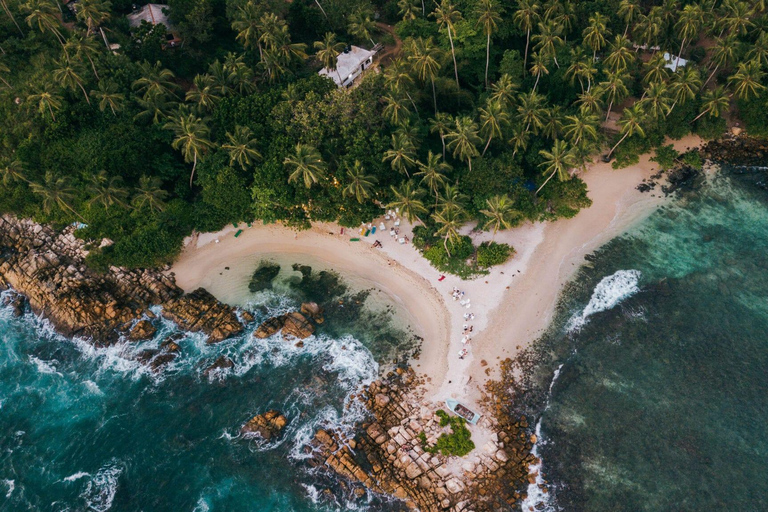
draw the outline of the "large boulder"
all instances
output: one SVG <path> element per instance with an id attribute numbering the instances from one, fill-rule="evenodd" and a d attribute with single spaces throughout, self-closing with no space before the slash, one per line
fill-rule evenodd
<path id="1" fill-rule="evenodd" d="M 141 341 L 151 339 L 155 334 L 157 330 L 148 320 L 141 320 L 135 324 L 135 325 L 130 331 L 128 336 L 130 340 L 135 341 Z"/>
<path id="2" fill-rule="evenodd" d="M 283 338 L 287 339 L 291 337 L 302 339 L 309 337 L 314 333 L 315 327 L 305 316 L 298 312 L 293 312 L 286 315 L 285 322 L 283 326 L 282 333 Z"/>
<path id="3" fill-rule="evenodd" d="M 270 318 L 263 322 L 254 332 L 253 336 L 262 339 L 270 337 L 282 329 L 285 323 L 286 315 L 281 315 L 279 316 Z"/>
<path id="4" fill-rule="evenodd" d="M 202 332 L 208 336 L 207 343 L 217 343 L 241 332 L 244 328 L 238 319 L 235 308 L 220 302 L 206 290 L 201 287 L 192 292 L 171 300 L 163 304 L 163 316 L 177 324 L 181 329 L 196 332 Z"/>
<path id="5" fill-rule="evenodd" d="M 263 439 L 268 440 L 277 435 L 284 429 L 288 422 L 284 415 L 278 411 L 271 410 L 265 413 L 254 417 L 241 427 L 240 434 L 245 437 L 259 437 Z"/>
<path id="6" fill-rule="evenodd" d="M 249 290 L 253 293 L 272 288 L 272 282 L 279 273 L 281 266 L 275 263 L 266 261 L 262 261 L 252 276 L 251 280 L 249 283 Z"/>
<path id="7" fill-rule="evenodd" d="M 321 325 L 324 321 L 323 313 L 324 309 L 315 302 L 309 302 L 307 303 L 302 303 L 300 309 L 301 313 L 307 316 L 316 322 Z"/>
<path id="8" fill-rule="evenodd" d="M 204 376 L 209 377 L 215 372 L 222 371 L 233 368 L 234 367 L 234 363 L 231 359 L 226 356 L 222 355 L 213 362 L 215 363 L 212 364 L 203 371 Z"/>

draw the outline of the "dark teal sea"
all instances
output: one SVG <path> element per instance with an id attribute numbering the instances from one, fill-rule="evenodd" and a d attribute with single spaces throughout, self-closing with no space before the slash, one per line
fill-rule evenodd
<path id="1" fill-rule="evenodd" d="M 559 316 L 539 346 L 558 355 L 539 368 L 542 389 L 552 386 L 540 422 L 538 452 L 543 458 L 543 478 L 550 482 L 549 494 L 539 493 L 526 504 L 542 510 L 587 511 L 768 511 L 768 174 L 765 168 L 731 168 L 698 178 L 672 202 L 626 234 L 599 250 L 564 294 Z"/>
<path id="2" fill-rule="evenodd" d="M 9 309 L 0 309 L 0 511 L 239 511 L 402 510 L 402 506 L 375 495 L 357 496 L 323 472 L 310 469 L 303 448 L 318 427 L 349 428 L 362 412 L 356 407 L 346 408 L 349 394 L 378 376 L 379 370 L 401 351 L 408 336 L 386 312 L 373 313 L 363 308 L 345 311 L 335 307 L 328 312 L 328 327 L 300 348 L 279 339 L 257 340 L 248 333 L 217 345 L 207 345 L 201 335 L 187 334 L 179 343 L 182 356 L 157 375 L 133 359 L 142 348 L 157 346 L 175 327 L 165 322 L 155 339 L 139 345 L 128 343 L 97 350 L 84 340 L 71 341 L 55 334 L 48 325 L 30 314 L 12 319 Z M 260 292 L 253 307 L 259 319 L 293 309 L 305 298 L 329 299 L 327 282 L 316 280 L 288 295 Z M 283 437 L 268 443 L 238 437 L 240 426 L 255 415 L 274 408 L 283 411 L 290 422 Z M 202 371 L 222 354 L 232 358 L 236 367 L 209 379 Z M 334 285 L 334 293 L 352 293 L 342 287 Z"/>

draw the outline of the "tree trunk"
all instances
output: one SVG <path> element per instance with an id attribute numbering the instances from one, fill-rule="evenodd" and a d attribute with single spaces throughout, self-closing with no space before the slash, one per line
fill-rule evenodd
<path id="1" fill-rule="evenodd" d="M 468 157 L 468 163 L 470 174 L 472 171 L 471 157 Z"/>
<path id="2" fill-rule="evenodd" d="M 490 32 L 488 32 L 487 37 L 486 59 L 485 74 L 485 84 L 486 90 L 488 87 L 488 73 L 489 63 L 490 41 L 490 36 L 491 36 Z"/>
<path id="3" fill-rule="evenodd" d="M 527 32 L 526 44 L 524 56 L 523 76 L 525 76 L 527 68 L 527 58 L 529 46 L 530 38 L 530 27 Z"/>
<path id="4" fill-rule="evenodd" d="M 449 258 L 452 257 L 450 252 L 447 246 L 448 236 L 449 236 L 447 233 L 444 239 L 444 246 Z"/>
<path id="5" fill-rule="evenodd" d="M 679 65 L 679 61 L 681 57 L 683 50 L 685 44 L 686 38 L 683 38 L 679 54 L 676 59 L 675 64 L 675 73 L 677 70 Z"/>
<path id="6" fill-rule="evenodd" d="M 720 66 L 719 64 L 718 64 L 709 76 L 703 85 L 702 84 L 701 90 L 703 90 L 712 78 L 717 72 Z"/>
<path id="7" fill-rule="evenodd" d="M 0 81 L 1 81 L 10 89 L 12 89 L 11 85 L 7 82 L 4 78 L 0 77 Z"/>
<path id="8" fill-rule="evenodd" d="M 535 92 L 541 75 L 541 73 L 538 73 L 536 77 L 536 80 L 532 90 Z"/>
<path id="9" fill-rule="evenodd" d="M 197 151 L 194 151 L 193 166 L 193 167 L 190 178 L 190 188 L 192 188 L 193 184 L 193 180 L 195 172 L 197 161 Z"/>
<path id="10" fill-rule="evenodd" d="M 691 121 L 691 125 L 692 124 L 700 118 L 711 111 L 711 108 L 708 108 L 702 112 Z"/>
<path id="11" fill-rule="evenodd" d="M 88 59 L 92 67 L 92 69 L 97 80 L 98 81 L 100 81 L 100 78 L 96 70 L 95 65 L 91 57 L 89 56 L 88 55 Z"/>
<path id="12" fill-rule="evenodd" d="M 457 86 L 460 90 L 457 67 L 455 56 L 455 50 L 452 38 L 451 28 L 452 27 L 448 26 L 448 32 L 452 53 L 452 57 L 454 65 L 455 78 L 456 80 Z"/>
<path id="13" fill-rule="evenodd" d="M 316 5 L 318 6 L 326 19 L 329 23 L 330 25 L 330 21 L 326 13 L 321 5 L 318 0 L 315 0 Z"/>
<path id="14" fill-rule="evenodd" d="M 544 187 L 551 179 L 557 172 L 557 170 L 556 168 L 553 172 L 537 190 L 535 194 L 536 197 L 540 191 L 540 190 L 544 188 Z"/>
<path id="15" fill-rule="evenodd" d="M 609 105 L 609 107 L 606 116 L 605 121 L 607 122 L 609 118 L 609 114 L 610 115 L 613 103 L 613 100 L 612 100 Z"/>
<path id="16" fill-rule="evenodd" d="M 78 85 L 83 93 L 88 104 L 90 105 L 90 100 L 87 93 L 86 92 L 81 83 L 78 82 Z"/>
<path id="17" fill-rule="evenodd" d="M 447 159 L 446 158 L 446 150 L 445 137 L 441 132 L 440 137 L 441 137 L 442 149 L 443 160 Z"/>
<path id="18" fill-rule="evenodd" d="M 607 156 L 609 160 L 612 154 L 621 142 L 622 142 L 626 139 L 629 134 L 629 130 L 628 132 L 624 134 L 624 135 L 613 147 L 607 155 Z"/>
<path id="19" fill-rule="evenodd" d="M 488 140 L 482 153 L 482 156 L 484 156 L 491 142 L 493 136 L 492 132 Z"/>
<path id="20" fill-rule="evenodd" d="M 0 3 L 1 3 L 4 10 L 10 19 L 11 19 L 18 30 L 22 37 L 25 35 L 16 20 L 9 8 L 5 0 L 1 0 Z"/>
<path id="21" fill-rule="evenodd" d="M 435 77 L 431 77 L 431 81 L 433 96 L 434 105 L 435 115 L 437 115 L 436 93 L 435 89 L 434 78 Z M 444 141 L 443 144 L 444 146 Z"/>
<path id="22" fill-rule="evenodd" d="M 417 116 L 419 116 L 418 110 L 416 106 L 414 101 L 408 92 L 406 90 L 406 95 L 412 104 L 416 113 L 417 113 Z"/>

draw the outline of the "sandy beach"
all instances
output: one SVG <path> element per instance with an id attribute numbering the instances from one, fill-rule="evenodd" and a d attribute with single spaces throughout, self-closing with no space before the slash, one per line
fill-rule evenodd
<path id="1" fill-rule="evenodd" d="M 343 276 L 353 276 L 381 290 L 409 312 L 414 330 L 424 338 L 421 357 L 412 363 L 415 369 L 429 378 L 429 394 L 436 400 L 453 397 L 475 406 L 488 373 L 492 378 L 500 360 L 514 356 L 538 337 L 551 320 L 560 290 L 584 261 L 584 256 L 646 217 L 664 201 L 660 192 L 641 193 L 635 187 L 658 168 L 645 154 L 636 165 L 618 171 L 603 163 L 594 163 L 581 177 L 586 182 L 593 204 L 572 218 L 546 223 L 530 223 L 496 234 L 494 240 L 512 245 L 517 252 L 507 263 L 492 269 L 488 275 L 467 282 L 448 274 L 443 281 L 437 281 L 441 274 L 428 263 L 411 244 L 400 244 L 387 233 L 393 221 L 386 221 L 386 232 L 362 238 L 360 242 L 350 242 L 358 231 L 346 229 L 343 236 L 339 225 L 317 224 L 310 230 L 298 232 L 280 225 L 239 226 L 244 232 L 235 239 L 236 229 L 231 226 L 217 233 L 208 233 L 189 239 L 182 254 L 172 268 L 179 286 L 187 291 L 211 283 L 224 267 L 261 254 L 304 254 L 323 261 Z M 465 323 L 474 326 L 468 354 L 463 360 L 457 356 L 462 347 L 462 330 Z M 672 142 L 678 151 L 699 146 L 700 138 L 691 136 Z M 454 288 L 462 289 L 471 306 L 463 306 L 450 296 Z M 472 233 L 475 244 L 491 239 L 492 233 Z M 410 226 L 400 225 L 400 236 L 410 236 Z M 475 320 L 467 322 L 463 315 L 472 312 Z M 371 247 L 375 240 L 381 240 L 382 248 Z M 468 235 L 474 226 L 468 224 L 463 231 Z"/>

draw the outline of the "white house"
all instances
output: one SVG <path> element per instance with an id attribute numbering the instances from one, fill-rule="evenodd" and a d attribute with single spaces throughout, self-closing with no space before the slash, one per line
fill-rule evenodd
<path id="1" fill-rule="evenodd" d="M 376 47 L 372 50 L 368 50 L 356 46 L 352 46 L 337 56 L 337 69 L 332 71 L 326 68 L 324 68 L 318 72 L 319 75 L 329 77 L 335 82 L 338 87 L 349 87 L 359 75 L 366 69 L 372 65 L 374 56 L 377 52 L 378 48 Z"/>
<path id="2" fill-rule="evenodd" d="M 665 67 L 673 72 L 674 72 L 680 67 L 686 67 L 688 60 L 684 59 L 666 52 L 663 55 L 666 62 Z"/>
<path id="3" fill-rule="evenodd" d="M 155 25 L 161 24 L 165 26 L 168 32 L 166 36 L 167 40 L 165 42 L 166 45 L 173 47 L 179 44 L 181 40 L 175 32 L 175 28 L 171 23 L 168 16 L 170 9 L 168 5 L 150 3 L 137 10 L 127 16 L 130 26 L 136 28 L 140 26 L 143 21 Z"/>

